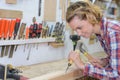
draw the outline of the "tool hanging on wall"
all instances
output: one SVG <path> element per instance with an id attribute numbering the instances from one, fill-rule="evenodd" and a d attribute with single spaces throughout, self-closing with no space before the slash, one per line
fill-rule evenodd
<path id="1" fill-rule="evenodd" d="M 42 24 L 40 22 L 37 29 L 37 37 L 40 38 L 42 30 Z"/>
<path id="2" fill-rule="evenodd" d="M 29 45 L 29 49 L 27 57 L 27 60 L 29 60 L 31 53 L 31 49 L 32 45 L 30 43 Z"/>
<path id="3" fill-rule="evenodd" d="M 2 31 L 4 30 L 1 30 L 2 28 L 2 19 L 0 19 L 0 27 L 1 25 L 0 29 L 0 39 L 2 38 Z"/>
<path id="4" fill-rule="evenodd" d="M 5 20 L 5 21 L 2 26 L 4 27 L 4 31 L 3 35 L 4 41 L 7 37 L 8 31 L 10 23 L 10 21 L 9 20 Z M 1 57 L 5 56 L 4 51 L 5 53 L 5 46 L 6 45 L 2 46 L 1 55 Z"/>
<path id="5" fill-rule="evenodd" d="M 53 25 L 51 25 L 49 32 L 49 38 L 51 36 L 53 29 Z"/>
<path id="6" fill-rule="evenodd" d="M 33 24 L 32 23 L 29 29 L 29 38 L 37 38 L 37 34 L 38 24 L 36 22 L 36 18 L 34 16 L 32 20 Z M 35 47 L 30 44 L 28 45 L 30 49 L 29 49 L 28 53 L 27 60 L 29 60 L 31 53 L 31 47 Z M 34 44 L 33 43 L 33 45 L 34 45 Z"/>
<path id="7" fill-rule="evenodd" d="M 52 33 L 52 37 L 56 37 L 56 42 L 61 42 L 62 44 L 63 40 L 62 39 L 64 38 L 63 33 L 65 32 L 63 31 L 65 26 L 64 25 L 62 21 L 62 23 L 58 22 L 57 22 Z"/>
<path id="8" fill-rule="evenodd" d="M 1 24 L 0 31 L 0 39 L 2 39 L 4 31 L 5 21 L 3 18 L 1 21 L 1 22 L 0 26 Z M 2 52 L 4 51 L 1 50 L 1 55 L 0 56 L 3 57 L 3 53 Z M 2 46 L 2 49 L 3 49 L 4 46 Z"/>
<path id="9" fill-rule="evenodd" d="M 17 35 L 19 28 L 21 20 L 22 19 L 17 18 L 16 21 L 14 29 L 14 38 L 12 39 L 15 39 Z M 12 58 L 14 50 L 15 45 L 11 45 L 10 54 L 9 53 L 9 58 Z"/>
<path id="10" fill-rule="evenodd" d="M 36 22 L 36 18 L 34 16 L 32 22 L 33 20 L 33 24 L 30 25 L 29 34 L 29 38 L 37 38 L 37 32 L 38 24 Z"/>
<path id="11" fill-rule="evenodd" d="M 42 28 L 42 24 L 40 22 L 37 29 L 37 38 L 40 38 L 41 36 Z M 38 45 L 40 44 L 35 44 L 37 45 L 36 49 L 38 50 Z"/>
<path id="12" fill-rule="evenodd" d="M 38 16 L 41 16 L 41 0 L 39 0 L 39 2 L 38 6 L 39 4 L 38 9 Z"/>
<path id="13" fill-rule="evenodd" d="M 19 31 L 18 40 L 24 37 L 24 33 L 26 25 L 26 23 L 22 23 Z M 18 46 L 19 45 L 16 45 L 15 50 L 16 51 Z"/>
<path id="14" fill-rule="evenodd" d="M 8 36 L 8 40 L 10 40 L 12 37 L 15 25 L 16 21 L 16 19 L 15 21 L 14 19 L 10 21 L 10 24 Z M 10 45 L 6 45 L 5 56 L 9 55 L 8 54 L 9 49 Z"/>
<path id="15" fill-rule="evenodd" d="M 25 39 L 28 39 L 29 37 L 29 27 L 26 27 Z M 25 53 L 26 44 L 24 46 L 24 51 Z"/>

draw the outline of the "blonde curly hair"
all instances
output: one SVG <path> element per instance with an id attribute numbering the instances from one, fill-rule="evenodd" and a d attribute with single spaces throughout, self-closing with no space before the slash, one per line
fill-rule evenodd
<path id="1" fill-rule="evenodd" d="M 90 2 L 80 1 L 77 2 L 71 5 L 67 8 L 66 16 L 66 20 L 68 23 L 75 17 L 73 16 L 77 16 L 81 19 L 79 20 L 87 20 L 92 24 L 94 24 L 92 25 L 96 24 L 100 22 L 102 17 L 103 17 L 102 11 L 99 7 L 95 5 Z"/>

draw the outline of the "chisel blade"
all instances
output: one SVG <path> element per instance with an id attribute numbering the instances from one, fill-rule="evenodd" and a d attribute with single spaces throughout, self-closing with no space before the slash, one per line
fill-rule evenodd
<path id="1" fill-rule="evenodd" d="M 9 55 L 8 54 L 9 48 L 11 46 L 7 45 L 6 48 L 5 52 L 5 56 Z"/>
<path id="2" fill-rule="evenodd" d="M 2 58 L 4 55 L 5 46 L 2 46 L 1 55 Z"/>
<path id="3" fill-rule="evenodd" d="M 11 48 L 9 56 L 9 58 L 12 58 L 13 56 L 14 49 L 15 45 L 12 45 Z"/>

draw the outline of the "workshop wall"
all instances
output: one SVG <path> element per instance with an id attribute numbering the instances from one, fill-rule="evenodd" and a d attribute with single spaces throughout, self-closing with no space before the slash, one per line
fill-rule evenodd
<path id="1" fill-rule="evenodd" d="M 60 60 L 61 59 L 66 58 L 68 57 L 68 53 L 71 51 L 73 46 L 72 47 L 72 42 L 69 38 L 70 33 L 71 35 L 71 31 L 70 29 L 66 29 L 64 36 L 65 36 L 64 41 L 65 39 L 64 44 L 64 46 L 63 47 L 55 48 L 51 47 L 53 46 L 48 45 L 48 43 L 40 43 L 37 45 L 38 44 L 27 44 L 25 48 L 25 52 L 24 50 L 24 46 L 26 45 L 19 45 L 17 51 L 15 52 L 14 53 L 12 58 L 8 58 L 8 56 L 6 56 L 2 58 L 0 58 L 0 64 L 13 64 L 15 66 L 29 65 L 34 64 L 48 62 L 56 60 Z M 37 20 L 38 23 L 41 23 L 43 19 L 44 13 L 44 0 L 42 0 L 41 16 L 39 18 L 38 13 L 38 4 L 39 0 L 17 0 L 17 4 L 7 4 L 6 5 L 5 0 L 0 0 L 0 9 L 4 9 L 17 10 L 23 11 L 23 17 L 22 22 L 27 23 L 27 27 L 28 25 L 29 27 L 32 22 L 32 18 L 35 16 Z M 102 49 L 100 45 L 99 46 L 99 42 L 97 42 L 93 44 L 89 45 L 89 40 L 87 39 L 82 38 L 83 41 L 87 48 L 88 52 L 92 53 L 102 51 Z M 61 21 L 66 22 L 62 20 L 62 11 L 59 7 L 59 0 L 57 0 L 56 15 L 56 21 L 63 22 Z M 55 25 L 55 22 L 50 21 L 46 23 L 49 25 Z M 30 46 L 32 46 L 31 49 L 30 54 L 30 58 L 31 59 L 27 60 L 28 53 L 29 55 Z M 74 1 L 76 0 L 72 0 L 70 1 Z M 37 48 L 38 45 L 38 49 Z M 52 12 L 52 9 L 51 10 Z M 4 41 L 3 42 L 4 44 Z"/>
<path id="2" fill-rule="evenodd" d="M 0 58 L 0 64 L 12 64 L 16 66 L 27 65 L 39 63 L 48 62 L 56 60 L 59 60 L 64 58 L 64 47 L 56 48 L 51 47 L 53 46 L 48 45 L 48 43 L 39 43 L 38 46 L 38 50 L 37 48 L 36 50 L 37 46 L 36 44 L 30 44 L 26 45 L 25 52 L 24 51 L 24 45 L 19 45 L 17 51 L 15 52 L 14 53 L 12 58 L 8 58 L 8 56 L 7 56 Z M 27 27 L 28 25 L 29 27 L 32 22 L 32 18 L 35 16 L 37 20 L 38 23 L 41 23 L 43 18 L 44 10 L 43 12 L 44 4 L 44 0 L 42 0 L 42 4 L 41 15 L 39 18 L 38 13 L 38 1 L 40 0 L 17 0 L 17 4 L 7 4 L 6 5 L 5 0 L 0 0 L 0 9 L 4 9 L 17 10 L 23 11 L 23 18 L 21 22 L 27 23 Z M 29 46 L 32 46 L 30 53 L 30 58 L 28 61 L 27 58 L 30 48 Z M 49 22 L 48 25 L 55 25 L 55 22 Z M 57 0 L 57 4 L 58 2 L 60 0 Z M 57 6 L 56 10 L 58 8 Z M 57 16 L 56 18 L 58 19 Z M 52 12 L 52 9 L 51 10 Z M 3 42 L 4 44 L 4 41 Z"/>
<path id="3" fill-rule="evenodd" d="M 96 37 L 95 36 L 93 40 L 83 38 L 82 36 L 81 38 L 81 43 L 82 41 L 84 45 L 83 48 L 88 51 L 88 53 L 92 54 L 95 53 L 100 52 L 104 52 L 104 51 Z M 69 51 L 70 52 L 72 48 L 72 43 L 71 45 L 72 41 L 69 39 L 69 35 L 72 34 L 70 29 L 66 29 L 65 36 L 65 49 L 66 47 L 65 54 L 66 59 L 68 56 Z M 81 1 L 79 0 L 67 0 L 73 3 L 77 1 Z M 92 41 L 92 44 L 90 44 L 90 41 Z M 83 1 L 85 0 L 80 0 Z M 76 34 L 75 31 L 74 33 Z M 88 0 L 86 0 L 86 1 L 87 1 Z M 69 26 L 68 25 L 68 27 L 69 27 Z"/>

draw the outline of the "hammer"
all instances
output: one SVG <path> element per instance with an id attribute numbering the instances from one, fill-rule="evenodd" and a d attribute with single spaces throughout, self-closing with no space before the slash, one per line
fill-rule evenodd
<path id="1" fill-rule="evenodd" d="M 80 44 L 79 48 L 80 52 L 84 54 L 84 57 L 85 55 L 88 59 L 89 60 L 93 60 L 94 58 L 89 54 L 88 53 L 85 49 L 82 48 L 83 44 L 81 41 Z"/>
<path id="2" fill-rule="evenodd" d="M 91 60 L 95 61 L 94 57 L 93 57 L 89 54 L 88 53 L 86 50 L 82 48 L 83 44 L 81 41 L 79 48 L 80 52 L 83 53 L 86 58 L 90 61 L 93 61 Z M 97 65 L 102 68 L 104 67 L 102 65 Z M 97 63 L 102 64 L 100 62 L 96 60 L 96 62 L 99 62 Z"/>

